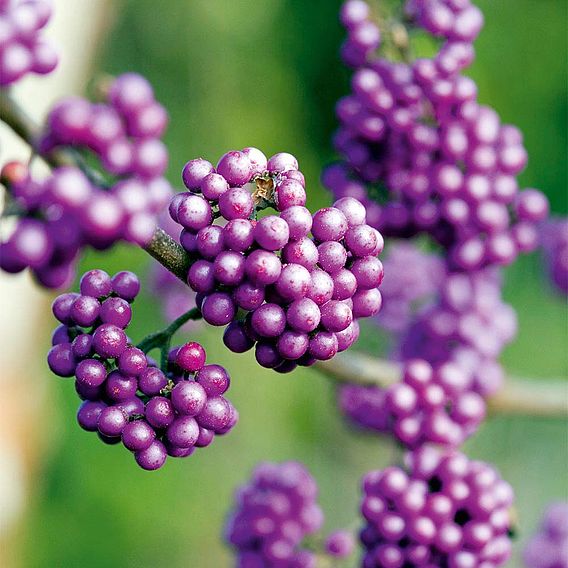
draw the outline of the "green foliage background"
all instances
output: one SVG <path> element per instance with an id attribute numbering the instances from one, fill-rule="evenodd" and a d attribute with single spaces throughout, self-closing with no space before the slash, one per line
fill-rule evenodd
<path id="1" fill-rule="evenodd" d="M 335 406 L 333 385 L 313 370 L 282 376 L 258 368 L 250 355 L 230 356 L 221 344 L 219 330 L 209 329 L 197 334 L 206 346 L 210 360 L 228 366 L 234 381 L 229 395 L 241 412 L 241 423 L 232 434 L 186 460 L 171 460 L 162 471 L 147 474 L 136 467 L 130 454 L 119 447 L 107 447 L 75 425 L 76 398 L 71 384 L 46 374 L 37 378 L 50 383 L 54 407 L 49 422 L 36 427 L 49 430 L 49 446 L 18 542 L 18 561 L 24 567 L 127 567 L 152 566 L 216 568 L 232 565 L 221 539 L 221 530 L 234 488 L 245 480 L 258 460 L 302 459 L 318 480 L 328 528 L 356 525 L 359 478 L 365 471 L 387 465 L 394 453 L 388 442 L 357 434 L 343 422 Z M 133 0 L 122 3 L 94 71 L 116 74 L 130 69 L 143 73 L 154 83 L 157 97 L 170 110 L 171 120 L 166 139 L 171 151 L 169 178 L 177 185 L 182 164 L 201 155 L 214 161 L 228 149 L 254 145 L 269 154 L 286 149 L 298 156 L 309 185 L 309 206 L 316 207 L 330 202 L 318 179 L 322 165 L 334 158 L 329 139 L 335 127 L 334 102 L 347 91 L 349 74 L 339 63 L 337 52 L 343 35 L 337 20 L 339 0 L 167 0 Z M 470 74 L 478 81 L 481 101 L 495 106 L 504 120 L 517 124 L 523 131 L 531 160 L 521 182 L 543 188 L 557 213 L 566 213 L 567 86 L 565 29 L 567 5 L 563 0 L 479 0 L 488 24 L 476 45 L 478 57 Z M 521 542 L 530 534 L 543 507 L 553 499 L 566 499 L 566 473 L 568 469 L 567 428 L 566 421 L 528 418 L 491 417 L 465 448 L 472 456 L 494 462 L 516 489 Z M 568 375 L 566 306 L 543 281 L 539 258 L 528 256 L 507 271 L 506 297 L 519 312 L 519 339 L 505 351 L 503 361 L 509 372 L 537 378 Z M 150 260 L 142 252 L 123 247 L 108 255 L 90 254 L 82 266 L 146 271 Z M 138 300 L 131 334 L 136 340 L 162 324 L 155 299 L 147 295 Z M 377 351 L 378 342 L 362 341 L 359 347 Z M 521 566 L 517 558 L 509 566 Z"/>

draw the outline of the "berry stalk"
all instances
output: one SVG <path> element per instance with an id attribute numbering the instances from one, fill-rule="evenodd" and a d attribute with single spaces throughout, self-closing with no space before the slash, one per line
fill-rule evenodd
<path id="1" fill-rule="evenodd" d="M 499 392 L 488 399 L 488 407 L 492 413 L 515 415 L 526 415 L 548 417 L 568 417 L 568 403 L 566 397 L 566 381 L 559 379 L 532 379 L 513 377 L 507 377 L 504 386 Z M 339 383 L 348 383 L 371 387 L 379 387 L 384 388 L 401 381 L 401 367 L 395 363 L 358 353 L 344 353 L 330 361 L 324 361 L 316 363 L 315 367 L 327 377 Z"/>
<path id="2" fill-rule="evenodd" d="M 532 381 L 525 379 L 509 378 L 503 390 L 489 400 L 489 405 L 493 412 L 554 417 L 563 417 L 568 415 L 568 407 L 566 403 L 566 386 L 562 381 L 546 380 Z M 400 372 L 398 366 L 389 362 L 373 358 L 360 353 L 352 354 L 345 353 L 331 361 L 317 363 L 317 368 L 329 378 L 339 382 L 348 382 L 371 386 L 387 386 L 399 380 Z M 188 253 L 161 229 L 157 228 L 150 242 L 143 248 L 162 265 L 185 283 L 188 270 L 191 263 Z M 38 137 L 39 129 L 35 123 L 6 92 L 0 92 L 0 119 L 33 148 Z M 76 158 L 60 151 L 56 151 L 43 156 L 47 163 L 55 167 L 76 162 Z"/>
<path id="3" fill-rule="evenodd" d="M 136 346 L 146 354 L 153 349 L 160 348 L 161 358 L 161 367 L 164 368 L 166 367 L 168 355 L 172 338 L 175 333 L 186 323 L 191 320 L 196 320 L 202 318 L 199 308 L 193 308 L 188 311 L 177 318 L 167 327 L 163 330 L 154 333 L 149 335 Z"/>

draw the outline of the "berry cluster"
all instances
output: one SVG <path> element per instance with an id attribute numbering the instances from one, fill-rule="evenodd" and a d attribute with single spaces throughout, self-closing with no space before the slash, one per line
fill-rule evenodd
<path id="1" fill-rule="evenodd" d="M 568 295 L 568 218 L 562 218 L 554 218 L 543 224 L 541 228 L 541 240 L 550 278 L 558 290 L 563 294 Z"/>
<path id="2" fill-rule="evenodd" d="M 104 170 L 116 178 L 105 188 L 103 183 L 93 191 L 86 202 L 83 214 L 88 236 L 104 247 L 122 238 L 144 245 L 150 240 L 156 225 L 156 216 L 167 205 L 172 193 L 171 187 L 163 176 L 168 162 L 167 149 L 160 139 L 166 127 L 168 118 L 165 109 L 155 100 L 152 88 L 146 79 L 137 74 L 127 73 L 116 78 L 108 89 L 107 102 L 95 104 L 81 98 L 75 97 L 63 100 L 52 109 L 48 117 L 45 135 L 41 143 L 41 152 L 46 153 L 57 147 L 74 148 L 90 151 L 99 159 Z"/>
<path id="3" fill-rule="evenodd" d="M 324 516 L 317 502 L 318 489 L 316 482 L 304 466 L 298 462 L 286 462 L 281 464 L 263 463 L 257 466 L 249 483 L 239 488 L 236 497 L 236 506 L 227 523 L 226 538 L 238 553 L 237 565 L 242 568 L 267 568 L 271 567 L 294 568 L 313 568 L 317 565 L 315 552 L 301 547 L 303 539 L 319 531 L 323 524 Z M 325 543 L 325 553 L 334 558 L 345 558 L 353 552 L 354 544 L 352 536 L 345 531 L 335 531 L 328 536 Z"/>
<path id="4" fill-rule="evenodd" d="M 405 374 L 402 382 L 386 390 L 379 387 L 365 387 L 357 385 L 345 385 L 339 391 L 339 407 L 354 423 L 364 428 L 384 433 L 392 432 L 399 441 L 408 447 L 415 447 L 428 442 L 451 446 L 459 445 L 476 430 L 485 414 L 485 399 L 498 391 L 503 384 L 504 374 L 498 359 L 502 349 L 515 337 L 517 326 L 515 311 L 501 298 L 501 280 L 493 268 L 473 273 L 455 273 L 448 275 L 441 285 L 438 299 L 423 308 L 401 336 L 397 357 L 405 363 Z M 419 377 L 412 377 L 417 369 L 421 371 Z M 417 367 L 414 358 L 423 360 Z"/>
<path id="5" fill-rule="evenodd" d="M 527 157 L 520 131 L 511 125 L 503 125 L 494 109 L 478 104 L 476 83 L 459 73 L 472 62 L 474 54 L 471 42 L 483 24 L 480 12 L 469 2 L 418 1 L 406 3 L 412 14 L 427 28 L 449 38 L 434 58 L 421 58 L 409 63 L 398 63 L 376 56 L 357 69 L 352 78 L 352 92 L 337 103 L 337 114 L 341 125 L 333 141 L 344 161 L 329 168 L 323 176 L 324 184 L 339 198 L 351 196 L 362 200 L 368 210 L 368 222 L 388 236 L 408 237 L 421 233 L 428 234 L 448 252 L 452 269 L 470 270 L 489 265 L 508 265 L 521 252 L 533 250 L 537 245 L 537 223 L 548 215 L 548 201 L 542 193 L 533 188 L 520 192 L 516 177 L 526 165 Z M 453 14 L 449 19 L 439 14 Z"/>
<path id="6" fill-rule="evenodd" d="M 360 539 L 366 551 L 362 563 L 363 568 L 434 567 L 462 568 L 475 566 L 493 568 L 503 565 L 510 557 L 511 545 L 508 533 L 512 526 L 509 512 L 513 499 L 513 493 L 509 484 L 502 480 L 494 468 L 482 462 L 472 461 L 459 452 L 439 453 L 429 447 L 410 455 L 408 469 L 393 467 L 368 473 L 363 480 L 364 496 L 361 509 L 366 525 L 360 534 Z"/>
<path id="7" fill-rule="evenodd" d="M 131 272 L 119 272 L 112 278 L 103 270 L 91 270 L 83 275 L 80 285 L 81 294 L 69 293 L 60 296 L 53 302 L 53 314 L 62 323 L 53 334 L 52 346 L 47 358 L 50 369 L 61 377 L 75 376 L 76 391 L 83 402 L 79 408 L 77 418 L 81 427 L 88 431 L 96 431 L 103 441 L 110 444 L 122 442 L 135 456 L 137 462 L 143 469 L 154 470 L 163 466 L 167 456 L 184 457 L 191 455 L 197 447 L 209 446 L 216 434 L 225 434 L 237 423 L 238 413 L 223 396 L 229 386 L 230 377 L 222 366 L 205 364 L 206 353 L 199 343 L 187 343 L 171 350 L 167 369 L 162 370 L 140 349 L 134 346 L 124 331 L 131 319 L 131 305 L 141 288 L 138 278 Z"/>
<path id="8" fill-rule="evenodd" d="M 139 178 L 142 183 L 162 176 L 166 170 L 168 159 L 167 149 L 160 139 L 167 125 L 168 115 L 164 108 L 155 100 L 153 90 L 149 82 L 139 74 L 127 73 L 116 78 L 109 87 L 105 102 L 96 104 L 79 97 L 70 97 L 59 102 L 49 113 L 45 134 L 41 144 L 42 151 L 46 152 L 56 147 L 71 147 L 88 149 L 99 158 L 105 171 L 113 175 Z"/>
<path id="9" fill-rule="evenodd" d="M 435 255 L 423 252 L 412 243 L 401 241 L 393 244 L 388 248 L 387 253 L 383 261 L 385 276 L 381 286 L 381 292 L 383 300 L 382 308 L 376 319 L 377 325 L 398 336 L 405 333 L 414 319 L 417 310 L 436 295 L 446 275 L 445 265 L 441 258 Z"/>
<path id="10" fill-rule="evenodd" d="M 47 0 L 0 0 L 0 87 L 5 87 L 15 82 L 28 73 L 47 74 L 54 70 L 58 62 L 58 57 L 54 49 L 48 42 L 41 38 L 41 33 L 51 17 L 52 11 L 51 2 Z"/>
<path id="11" fill-rule="evenodd" d="M 485 400 L 471 388 L 472 376 L 459 365 L 452 363 L 444 363 L 434 368 L 426 361 L 417 359 L 405 362 L 402 381 L 391 386 L 387 389 L 358 387 L 354 385 L 347 385 L 340 390 L 340 405 L 343 411 L 354 423 L 365 428 L 391 434 L 407 448 L 416 448 L 428 443 L 433 443 L 450 447 L 457 447 L 476 431 L 485 416 Z"/>
<path id="12" fill-rule="evenodd" d="M 383 249 L 383 240 L 379 232 L 366 224 L 364 207 L 354 198 L 339 199 L 332 207 L 319 210 L 312 216 L 305 206 L 304 178 L 294 157 L 283 152 L 268 159 L 255 147 L 226 153 L 215 167 L 204 159 L 188 161 L 183 171 L 183 180 L 189 191 L 175 196 L 170 205 L 170 214 L 183 228 L 179 241 L 194 259 L 188 275 L 188 283 L 197 294 L 197 303 L 206 322 L 218 326 L 227 325 L 223 341 L 233 352 L 244 352 L 256 345 L 256 359 L 262 366 L 289 373 L 298 364 L 307 366 L 318 360 L 326 360 L 351 346 L 358 336 L 357 318 L 373 316 L 380 310 L 381 297 L 378 287 L 382 279 L 383 267 L 377 256 Z M 257 212 L 270 204 L 280 212 L 257 219 Z"/>
<path id="13" fill-rule="evenodd" d="M 342 6 L 340 14 L 340 19 L 348 34 L 347 38 L 341 46 L 341 57 L 345 64 L 352 67 L 359 67 L 365 64 L 369 56 L 379 47 L 381 41 L 380 28 L 371 20 L 371 12 L 368 4 L 363 0 L 347 0 Z"/>
<path id="14" fill-rule="evenodd" d="M 483 26 L 484 20 L 483 15 L 479 9 L 468 0 L 406 0 L 405 11 L 408 17 L 412 19 L 422 28 L 426 30 L 435 37 L 443 38 L 454 43 L 462 42 L 471 43 L 477 38 Z"/>
<path id="15" fill-rule="evenodd" d="M 568 503 L 564 502 L 558 502 L 549 506 L 544 515 L 539 532 L 531 538 L 526 547 L 523 556 L 524 562 L 527 568 L 568 568 Z"/>
<path id="16" fill-rule="evenodd" d="M 514 309 L 503 301 L 501 289 L 501 278 L 499 273 L 491 269 L 487 269 L 478 272 L 449 274 L 443 282 L 438 300 L 431 305 L 424 308 L 408 331 L 400 346 L 400 356 L 403 360 L 416 357 L 424 358 L 433 364 L 438 365 L 449 361 L 459 365 L 471 378 L 470 388 L 485 397 L 492 395 L 501 388 L 503 380 L 503 371 L 497 360 L 505 346 L 513 340 L 517 332 L 517 318 Z"/>
<path id="17" fill-rule="evenodd" d="M 167 205 L 172 195 L 172 188 L 162 175 L 167 164 L 167 153 L 159 137 L 165 128 L 167 116 L 163 108 L 154 100 L 152 89 L 144 78 L 128 73 L 117 78 L 110 87 L 109 104 L 94 104 L 79 98 L 65 100 L 55 107 L 49 115 L 47 133 L 42 143 L 42 152 L 48 152 L 56 147 L 73 148 L 88 148 L 100 157 L 105 170 L 117 178 L 110 183 L 90 177 L 76 166 L 56 167 L 49 176 L 41 181 L 34 178 L 25 166 L 13 162 L 3 168 L 2 177 L 17 207 L 19 220 L 13 233 L 2 246 L 1 268 L 9 272 L 19 272 L 29 266 L 42 285 L 49 287 L 62 287 L 69 284 L 74 274 L 74 262 L 83 247 L 89 245 L 103 250 L 122 239 L 142 245 L 147 244 L 154 234 L 157 216 Z"/>

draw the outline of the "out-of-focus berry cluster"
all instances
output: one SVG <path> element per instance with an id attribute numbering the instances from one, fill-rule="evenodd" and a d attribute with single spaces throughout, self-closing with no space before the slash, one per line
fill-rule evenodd
<path id="1" fill-rule="evenodd" d="M 328 168 L 323 177 L 324 183 L 338 198 L 350 196 L 361 200 L 368 209 L 368 222 L 387 236 L 409 237 L 421 233 L 429 235 L 447 251 L 452 269 L 469 271 L 488 265 L 508 265 L 522 252 L 533 250 L 538 244 L 536 224 L 548 215 L 548 201 L 542 193 L 533 189 L 520 191 L 516 177 L 526 165 L 527 156 L 519 129 L 503 124 L 494 109 L 478 103 L 476 84 L 460 72 L 473 62 L 474 52 L 471 43 L 479 32 L 484 19 L 478 9 L 469 2 L 411 1 L 406 3 L 407 10 L 415 25 L 421 26 L 435 35 L 447 38 L 433 58 L 418 58 L 411 62 L 397 62 L 375 55 L 366 57 L 366 62 L 357 67 L 352 79 L 352 92 L 337 103 L 337 114 L 341 125 L 333 140 L 344 161 Z M 347 0 L 342 14 L 361 13 L 361 0 Z M 351 22 L 343 17 L 351 36 Z"/>
<path id="2" fill-rule="evenodd" d="M 379 387 L 345 386 L 340 389 L 340 406 L 350 419 L 360 426 L 381 432 L 393 432 L 399 441 L 410 448 L 428 442 L 451 446 L 459 445 L 474 432 L 485 416 L 485 399 L 498 391 L 503 383 L 504 373 L 498 359 L 504 347 L 515 338 L 517 327 L 516 312 L 502 300 L 500 276 L 492 269 L 487 269 L 472 273 L 452 273 L 443 280 L 436 299 L 423 307 L 401 336 L 396 358 L 406 363 L 406 374 L 413 364 L 412 360 L 418 358 L 428 362 L 433 372 L 430 385 L 425 391 L 410 393 L 406 378 L 401 383 L 386 390 Z M 404 402 L 401 409 L 391 407 L 396 392 Z"/>
<path id="3" fill-rule="evenodd" d="M 29 267 L 42 285 L 53 288 L 68 285 L 73 278 L 75 261 L 84 246 L 105 249 L 122 239 L 142 245 L 150 241 L 156 227 L 158 214 L 164 210 L 172 195 L 172 188 L 163 176 L 167 161 L 167 152 L 160 139 L 167 122 L 166 112 L 154 99 L 151 85 L 139 75 L 127 74 L 117 78 L 110 86 L 109 103 L 95 104 L 80 98 L 67 99 L 58 104 L 49 115 L 46 136 L 41 144 L 43 154 L 56 148 L 91 151 L 99 158 L 110 180 L 89 178 L 78 166 L 56 167 L 47 178 L 38 181 L 23 165 L 7 164 L 3 170 L 4 181 L 15 204 L 20 209 L 14 213 L 18 220 L 14 231 L 2 244 L 1 267 L 8 272 L 19 272 Z"/>
<path id="4" fill-rule="evenodd" d="M 110 444 L 122 442 L 126 448 L 133 452 L 137 462 L 143 469 L 154 470 L 163 466 L 167 457 L 187 457 L 198 448 L 209 446 L 215 436 L 227 433 L 238 421 L 238 412 L 224 396 L 230 384 L 229 375 L 223 367 L 205 363 L 206 353 L 200 344 L 192 342 L 173 348 L 170 352 L 167 369 L 162 370 L 140 349 L 134 346 L 125 332 L 132 315 L 131 305 L 141 288 L 138 278 L 131 272 L 120 272 L 111 278 L 103 270 L 92 270 L 82 276 L 79 294 L 69 293 L 60 296 L 53 302 L 53 314 L 62 323 L 54 332 L 47 360 L 52 371 L 62 377 L 75 377 L 76 391 L 83 401 L 76 416 L 81 427 L 88 431 L 96 431 L 103 441 Z"/>
<path id="5" fill-rule="evenodd" d="M 558 502 L 549 506 L 545 512 L 538 532 L 529 541 L 525 548 L 523 555 L 524 562 L 527 568 L 568 568 L 568 503 L 564 502 Z"/>
<path id="6" fill-rule="evenodd" d="M 541 241 L 550 279 L 559 292 L 568 295 L 568 218 L 556 217 L 549 220 L 542 225 L 541 230 Z"/>
<path id="7" fill-rule="evenodd" d="M 392 333 L 398 338 L 406 332 L 415 318 L 417 311 L 436 296 L 446 275 L 446 269 L 443 260 L 437 255 L 423 252 L 410 242 L 399 241 L 393 243 L 387 248 L 383 262 L 385 274 L 381 287 L 381 293 L 383 300 L 381 310 L 376 318 L 376 322 L 379 326 Z"/>
<path id="8" fill-rule="evenodd" d="M 179 241 L 192 257 L 193 262 L 188 275 L 188 283 L 197 294 L 197 303 L 205 320 L 212 325 L 225 326 L 224 342 L 233 352 L 244 352 L 255 346 L 256 359 L 262 366 L 289 373 L 297 364 L 308 366 L 319 360 L 326 360 L 351 346 L 359 334 L 357 319 L 377 314 L 382 304 L 378 287 L 382 280 L 383 268 L 377 256 L 383 249 L 383 239 L 377 230 L 367 225 L 365 208 L 356 200 L 351 198 L 335 201 L 334 206 L 317 211 L 313 216 L 305 206 L 306 198 L 304 178 L 294 157 L 283 152 L 268 159 L 257 148 L 226 153 L 215 167 L 204 159 L 190 160 L 183 170 L 183 180 L 189 191 L 175 196 L 170 205 L 171 217 L 183 227 Z M 280 213 L 258 217 L 258 211 L 272 205 Z"/>
<path id="9" fill-rule="evenodd" d="M 12 84 L 29 73 L 34 73 L 44 75 L 54 70 L 58 62 L 57 53 L 50 43 L 41 37 L 42 31 L 53 14 L 50 0 L 0 0 L 0 87 L 6 87 Z"/>
<path id="10" fill-rule="evenodd" d="M 358 425 L 381 432 L 390 433 L 405 447 L 415 448 L 427 443 L 435 443 L 443 446 L 456 447 L 462 444 L 465 439 L 475 432 L 485 416 L 485 400 L 471 388 L 471 376 L 459 365 L 447 361 L 433 368 L 426 360 L 416 359 L 405 362 L 402 380 L 386 389 L 372 388 L 365 389 L 351 385 L 344 387 L 340 393 L 340 407 Z"/>
<path id="11" fill-rule="evenodd" d="M 323 513 L 317 502 L 318 488 L 314 479 L 300 462 L 286 462 L 281 464 L 269 463 L 261 463 L 255 469 L 249 482 L 238 489 L 235 499 L 235 508 L 230 515 L 226 529 L 226 539 L 237 551 L 236 565 L 240 568 L 316 568 L 316 551 L 301 547 L 305 538 L 316 533 L 321 529 L 324 519 Z M 329 535 L 321 552 L 335 558 L 345 558 L 352 553 L 354 546 L 353 537 L 345 531 L 337 531 Z"/>
<path id="12" fill-rule="evenodd" d="M 508 534 L 511 528 L 510 510 L 513 500 L 512 488 L 491 465 L 473 460 L 458 452 L 442 453 L 426 447 L 409 455 L 407 468 L 392 467 L 367 473 L 363 481 L 363 498 L 361 509 L 366 525 L 360 534 L 360 540 L 366 550 L 362 563 L 363 568 L 432 567 L 464 568 L 476 566 L 491 568 L 502 566 L 510 558 L 511 546 Z"/>

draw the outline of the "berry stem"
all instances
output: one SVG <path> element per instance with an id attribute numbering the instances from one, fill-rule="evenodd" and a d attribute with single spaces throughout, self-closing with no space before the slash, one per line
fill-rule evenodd
<path id="1" fill-rule="evenodd" d="M 563 418 L 568 417 L 568 400 L 567 393 L 568 387 L 566 381 L 559 379 L 530 379 L 514 377 L 508 377 L 503 388 L 488 400 L 488 407 L 494 413 L 514 415 L 539 416 L 553 418 Z M 360 352 L 352 353 L 345 352 L 331 360 L 317 363 L 316 368 L 324 375 L 339 383 L 354 383 L 364 386 L 385 388 L 399 381 L 401 370 L 398 364 L 366 355 Z"/>
<path id="2" fill-rule="evenodd" d="M 509 377 L 503 389 L 489 400 L 489 407 L 495 413 L 552 417 L 568 417 L 567 387 L 564 380 L 534 380 Z M 319 371 L 334 381 L 355 383 L 368 386 L 386 387 L 400 379 L 400 369 L 396 364 L 359 353 L 352 354 L 344 353 L 332 360 L 318 363 L 317 367 Z M 191 259 L 185 250 L 173 239 L 161 229 L 157 228 L 150 242 L 142 248 L 156 260 L 185 283 Z M 17 135 L 33 147 L 39 137 L 40 129 L 35 123 L 5 91 L 0 91 L 0 120 L 10 127 Z M 139 344 L 139 348 L 145 351 L 160 347 L 167 360 L 167 343 L 173 335 L 183 324 L 191 319 L 200 319 L 201 313 L 194 308 L 176 320 L 165 330 L 149 336 Z M 47 163 L 54 167 L 71 164 L 79 165 L 75 156 L 59 151 L 43 156 Z"/>
<path id="3" fill-rule="evenodd" d="M 173 321 L 169 326 L 162 330 L 151 334 L 144 338 L 137 346 L 141 350 L 146 353 L 156 348 L 160 348 L 161 356 L 161 368 L 164 370 L 167 364 L 167 360 L 172 337 L 184 324 L 191 320 L 197 320 L 201 318 L 201 311 L 197 308 L 192 308 Z"/>

